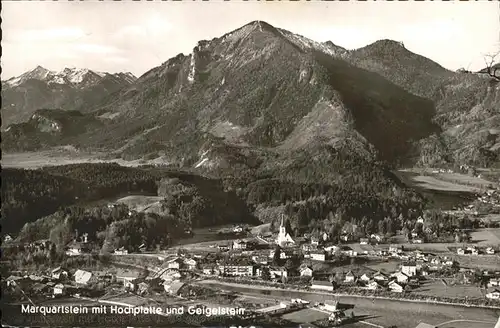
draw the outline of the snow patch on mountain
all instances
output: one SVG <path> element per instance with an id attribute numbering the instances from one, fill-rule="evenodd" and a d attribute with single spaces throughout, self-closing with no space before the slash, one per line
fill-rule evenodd
<path id="1" fill-rule="evenodd" d="M 345 49 L 336 46 L 331 43 L 325 43 L 317 42 L 300 35 L 281 29 L 277 29 L 283 36 L 303 50 L 305 51 L 312 50 L 316 50 L 328 54 L 332 56 L 337 56 L 342 55 L 347 52 Z"/>
<path id="2" fill-rule="evenodd" d="M 194 54 L 195 53 L 191 54 L 190 64 L 189 73 L 187 78 L 190 83 L 192 83 L 194 81 L 195 71 L 195 66 L 196 62 L 195 61 Z"/>
<path id="3" fill-rule="evenodd" d="M 78 86 L 83 82 L 87 82 L 89 84 L 94 84 L 99 82 L 103 78 L 110 74 L 103 72 L 94 71 L 87 69 L 69 68 L 67 67 L 58 72 L 54 71 L 51 71 L 40 66 L 37 66 L 36 68 L 17 77 L 14 77 L 6 81 L 5 84 L 10 87 L 15 87 L 31 79 L 44 81 L 50 84 L 68 84 Z M 137 78 L 131 73 L 118 73 L 112 75 L 118 78 L 123 79 L 129 83 L 133 83 Z"/>
<path id="4" fill-rule="evenodd" d="M 36 68 L 30 71 L 26 72 L 21 75 L 17 77 L 14 77 L 6 81 L 6 84 L 12 87 L 17 86 L 31 79 L 44 80 L 51 74 L 54 73 L 40 66 L 37 66 Z"/>

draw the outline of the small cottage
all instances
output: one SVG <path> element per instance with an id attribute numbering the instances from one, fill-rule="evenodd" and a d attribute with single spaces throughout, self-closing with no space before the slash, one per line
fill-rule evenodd
<path id="1" fill-rule="evenodd" d="M 326 281 L 315 280 L 312 282 L 311 289 L 320 290 L 333 291 L 334 289 L 332 282 Z"/>

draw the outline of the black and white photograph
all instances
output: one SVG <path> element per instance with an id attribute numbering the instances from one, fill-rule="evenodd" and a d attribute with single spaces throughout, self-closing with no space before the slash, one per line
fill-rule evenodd
<path id="1" fill-rule="evenodd" d="M 500 1 L 83 1 L 2 1 L 1 114 L 1 324 L 5 327 L 118 327 L 333 328 L 500 328 Z"/>

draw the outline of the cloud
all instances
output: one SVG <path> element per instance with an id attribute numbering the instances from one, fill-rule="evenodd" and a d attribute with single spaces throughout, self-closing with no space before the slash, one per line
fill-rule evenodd
<path id="1" fill-rule="evenodd" d="M 89 43 L 82 43 L 72 46 L 75 50 L 84 52 L 88 53 L 101 54 L 107 54 L 119 52 L 119 49 L 115 47 Z"/>
<path id="2" fill-rule="evenodd" d="M 115 33 L 115 37 L 120 39 L 137 38 L 141 38 L 156 37 L 161 35 L 172 30 L 173 26 L 170 22 L 161 17 L 157 15 L 148 17 L 139 24 L 135 25 L 128 25 L 121 28 Z"/>
<path id="3" fill-rule="evenodd" d="M 105 61 L 113 63 L 124 63 L 129 62 L 129 59 L 127 58 L 117 56 L 113 56 L 109 57 L 107 55 L 104 59 Z"/>
<path id="4" fill-rule="evenodd" d="M 82 29 L 78 28 L 66 27 L 61 28 L 57 28 L 34 30 L 28 30 L 21 32 L 19 36 L 14 38 L 22 42 L 30 41 L 31 42 L 44 41 L 48 41 L 55 40 L 53 41 L 71 40 L 78 39 L 86 36 L 86 33 Z"/>

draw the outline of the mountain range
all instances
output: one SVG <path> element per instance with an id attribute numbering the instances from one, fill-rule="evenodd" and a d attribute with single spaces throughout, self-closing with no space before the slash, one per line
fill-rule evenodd
<path id="1" fill-rule="evenodd" d="M 88 69 L 66 68 L 59 72 L 54 72 L 40 66 L 21 75 L 2 82 L 2 128 L 14 123 L 20 123 L 26 121 L 37 109 L 46 108 L 80 109 L 91 104 L 99 103 L 107 96 L 124 87 L 133 83 L 137 79 L 132 73 L 119 73 L 113 74 L 93 71 Z"/>
<path id="2" fill-rule="evenodd" d="M 4 151 L 32 150 L 70 144 L 80 149 L 104 149 L 113 157 L 128 159 L 147 158 L 164 158 L 167 163 L 210 170 L 239 168 L 266 170 L 273 168 L 296 165 L 297 158 L 308 158 L 308 165 L 328 160 L 331 149 L 369 160 L 379 160 L 396 165 L 470 164 L 488 166 L 500 162 L 500 83 L 485 74 L 450 71 L 429 59 L 411 52 L 400 42 L 381 40 L 360 49 L 348 50 L 329 42 L 320 43 L 260 21 L 255 21 L 215 39 L 199 41 L 190 55 L 179 54 L 147 72 L 137 79 L 129 73 L 111 74 L 69 69 L 56 73 L 39 68 L 2 83 L 2 125 L 13 123 L 2 134 Z"/>

